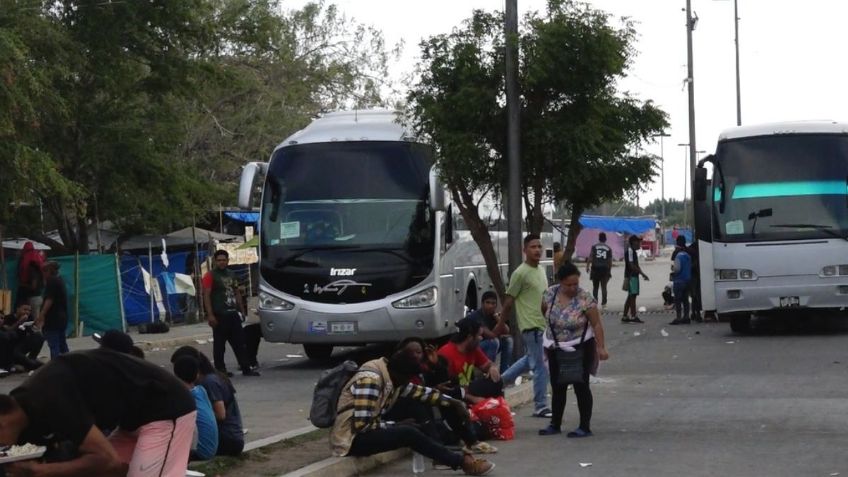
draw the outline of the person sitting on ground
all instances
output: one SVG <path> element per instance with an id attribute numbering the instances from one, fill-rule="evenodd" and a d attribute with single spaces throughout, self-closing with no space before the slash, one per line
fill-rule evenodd
<path id="1" fill-rule="evenodd" d="M 3 318 L 2 332 L 4 343 L 0 367 L 10 366 L 19 371 L 30 371 L 40 368 L 43 363 L 37 359 L 44 343 L 44 339 L 40 332 L 33 330 L 34 320 L 30 303 L 21 303 L 16 309 L 14 314 L 10 314 Z"/>
<path id="2" fill-rule="evenodd" d="M 483 339 L 480 344 L 480 348 L 489 360 L 493 362 L 496 361 L 500 343 L 499 337 L 494 331 L 500 319 L 500 315 L 496 312 L 498 304 L 498 298 L 496 293 L 492 291 L 486 291 L 483 295 L 481 301 L 481 307 L 468 314 L 467 317 L 476 320 L 481 326 L 483 335 Z"/>
<path id="3" fill-rule="evenodd" d="M 472 454 L 497 453 L 497 448 L 485 442 L 480 441 L 474 430 L 474 426 L 452 408 L 442 408 L 435 412 L 435 408 L 415 399 L 402 396 L 384 416 L 387 420 L 400 421 L 412 419 L 430 436 L 446 445 L 453 445 L 461 441 L 464 447 L 462 451 Z M 421 338 L 409 337 L 400 342 L 396 350 L 406 350 L 419 359 L 422 373 L 410 380 L 413 384 L 431 387 L 451 397 L 458 388 L 451 387 L 446 358 L 438 355 L 434 346 L 426 344 Z"/>
<path id="4" fill-rule="evenodd" d="M 189 392 L 178 379 L 158 366 L 112 350 L 102 348 L 59 355 L 7 395 L 0 393 L 0 446 L 28 443 L 48 446 L 70 440 L 78 450 L 78 456 L 65 462 L 43 463 L 31 460 L 7 464 L 7 474 L 18 476 L 50 475 L 61 476 L 124 476 L 133 477 L 152 476 L 183 477 L 186 472 L 196 413 L 194 400 Z M 115 428 L 108 438 L 100 431 L 104 428 Z"/>
<path id="5" fill-rule="evenodd" d="M 503 385 L 499 371 L 480 349 L 479 345 L 482 339 L 482 328 L 478 322 L 469 318 L 465 318 L 456 323 L 457 331 L 451 337 L 449 342 L 444 345 L 438 350 L 438 354 L 444 357 L 447 361 L 450 378 L 459 385 L 462 399 L 470 403 L 477 403 L 485 398 L 501 396 L 503 392 Z M 489 377 L 475 380 L 475 370 Z"/>
<path id="6" fill-rule="evenodd" d="M 208 357 L 192 346 L 183 346 L 175 351 L 171 357 L 172 364 L 181 356 L 192 356 L 198 361 L 199 375 L 199 383 L 207 392 L 218 426 L 218 443 L 216 455 L 240 456 L 244 447 L 244 433 L 240 409 L 235 395 L 236 391 L 228 377 L 214 368 Z"/>
<path id="7" fill-rule="evenodd" d="M 207 460 L 212 458 L 216 455 L 218 443 L 218 431 L 216 419 L 208 395 L 202 386 L 197 385 L 199 374 L 199 365 L 197 359 L 187 355 L 176 358 L 173 365 L 175 375 L 183 381 L 194 397 L 197 409 L 196 429 L 190 456 L 191 460 Z"/>
<path id="8" fill-rule="evenodd" d="M 666 284 L 662 293 L 663 303 L 664 309 L 669 310 L 674 307 L 674 298 L 672 290 L 672 284 Z"/>
<path id="9" fill-rule="evenodd" d="M 494 464 L 483 460 L 474 459 L 471 455 L 452 452 L 425 434 L 415 426 L 395 424 L 381 420 L 382 415 L 393 407 L 399 397 L 407 397 L 441 408 L 451 407 L 468 420 L 468 411 L 463 403 L 442 394 L 434 389 L 413 384 L 409 381 L 420 373 L 420 359 L 413 350 L 414 346 L 407 346 L 394 352 L 389 359 L 381 358 L 364 363 L 343 390 L 337 405 L 338 413 L 329 438 L 335 456 L 366 456 L 401 448 L 409 448 L 440 464 L 447 465 L 454 469 L 462 468 L 466 475 L 486 475 L 492 471 Z"/>
<path id="10" fill-rule="evenodd" d="M 115 329 L 111 329 L 101 334 L 95 333 L 91 336 L 95 341 L 99 343 L 101 348 L 107 348 L 115 351 L 133 356 L 140 359 L 145 359 L 144 351 L 139 347 L 135 345 L 131 337 L 125 332 Z"/>

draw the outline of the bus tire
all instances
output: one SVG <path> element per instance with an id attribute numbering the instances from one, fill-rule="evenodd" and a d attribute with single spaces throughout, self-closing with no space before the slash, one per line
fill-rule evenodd
<path id="1" fill-rule="evenodd" d="M 332 355 L 333 349 L 333 345 L 319 344 L 304 344 L 303 346 L 306 356 L 310 359 L 316 361 L 328 361 Z"/>
<path id="2" fill-rule="evenodd" d="M 730 326 L 732 331 L 736 333 L 745 334 L 751 332 L 751 318 L 750 314 L 742 314 L 738 315 L 734 315 L 730 316 Z"/>

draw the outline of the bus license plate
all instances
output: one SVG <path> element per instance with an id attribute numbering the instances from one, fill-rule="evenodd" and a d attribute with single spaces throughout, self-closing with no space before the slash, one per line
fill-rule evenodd
<path id="1" fill-rule="evenodd" d="M 356 329 L 356 322 L 330 322 L 330 334 L 355 334 L 357 330 Z"/>
<path id="2" fill-rule="evenodd" d="M 780 307 L 784 308 L 793 307 L 798 307 L 800 303 L 799 298 L 800 297 L 794 296 L 790 297 L 780 297 Z"/>

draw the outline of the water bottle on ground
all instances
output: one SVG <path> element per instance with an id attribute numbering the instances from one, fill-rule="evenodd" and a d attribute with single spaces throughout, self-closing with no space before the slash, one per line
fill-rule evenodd
<path id="1" fill-rule="evenodd" d="M 424 456 L 417 452 L 413 452 L 412 469 L 414 475 L 423 475 L 425 469 Z"/>

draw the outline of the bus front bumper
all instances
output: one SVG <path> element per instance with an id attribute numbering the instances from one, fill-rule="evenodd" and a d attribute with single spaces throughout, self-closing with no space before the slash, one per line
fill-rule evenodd
<path id="1" fill-rule="evenodd" d="M 259 309 L 259 313 L 263 335 L 265 341 L 274 342 L 316 344 L 351 345 L 397 341 L 410 336 L 416 336 L 426 339 L 436 338 L 449 334 L 452 330 L 446 321 L 440 319 L 437 307 L 411 309 L 378 308 L 368 311 L 352 313 L 324 313 L 303 308 L 296 306 L 293 310 L 281 311 Z"/>
<path id="2" fill-rule="evenodd" d="M 848 277 L 838 277 L 824 278 L 814 275 L 803 275 L 799 276 L 773 277 L 761 277 L 754 281 L 735 281 L 719 282 L 715 283 L 717 312 L 722 313 L 749 312 L 780 310 L 788 310 L 802 308 L 825 309 L 836 309 L 848 307 Z"/>

